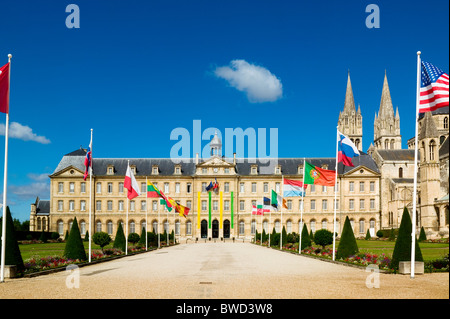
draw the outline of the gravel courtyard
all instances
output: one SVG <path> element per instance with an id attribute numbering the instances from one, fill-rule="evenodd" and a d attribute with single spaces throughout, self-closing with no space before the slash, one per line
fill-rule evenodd
<path id="1" fill-rule="evenodd" d="M 79 268 L 79 287 L 68 288 L 66 281 L 70 273 L 65 271 L 32 278 L 8 279 L 0 285 L 0 299 L 14 298 L 39 299 L 56 298 L 61 299 L 96 298 L 131 299 L 140 298 L 163 299 L 256 299 L 260 298 L 281 299 L 323 298 L 332 299 L 357 298 L 368 299 L 449 299 L 449 273 L 441 273 L 418 275 L 413 279 L 408 275 L 379 274 L 379 288 L 367 288 L 366 279 L 370 273 L 362 269 L 335 264 L 246 243 L 199 243 L 197 244 L 184 244 L 94 265 Z"/>

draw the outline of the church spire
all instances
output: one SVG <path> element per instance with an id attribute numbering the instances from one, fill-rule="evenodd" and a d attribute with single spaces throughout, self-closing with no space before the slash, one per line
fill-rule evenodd
<path id="1" fill-rule="evenodd" d="M 353 93 L 351 83 L 349 70 L 348 72 L 348 78 L 346 92 L 344 108 L 344 113 L 351 113 L 352 111 L 356 111 Z"/>
<path id="2" fill-rule="evenodd" d="M 388 83 L 387 79 L 386 70 L 385 73 L 381 99 L 379 112 L 378 117 L 381 118 L 385 118 L 389 117 L 394 118 L 394 111 L 392 102 Z"/>

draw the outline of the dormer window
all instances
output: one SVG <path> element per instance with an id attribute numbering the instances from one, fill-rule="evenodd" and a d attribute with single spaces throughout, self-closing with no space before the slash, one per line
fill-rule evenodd
<path id="1" fill-rule="evenodd" d="M 180 165 L 176 165 L 175 167 L 174 174 L 179 175 L 181 174 L 181 167 Z"/>
<path id="2" fill-rule="evenodd" d="M 158 165 L 153 165 L 152 168 L 152 175 L 157 175 L 159 174 L 159 170 Z"/>
<path id="3" fill-rule="evenodd" d="M 276 166 L 275 169 L 275 174 L 281 174 L 281 166 Z"/>
<path id="4" fill-rule="evenodd" d="M 133 174 L 136 175 L 136 170 L 137 172 L 136 168 L 136 165 L 131 165 L 130 167 Z"/>
<path id="5" fill-rule="evenodd" d="M 303 165 L 298 165 L 298 174 L 302 174 L 303 172 Z"/>
<path id="6" fill-rule="evenodd" d="M 324 164 L 320 167 L 323 169 L 328 169 L 328 165 L 326 164 Z"/>
<path id="7" fill-rule="evenodd" d="M 107 175 L 114 175 L 114 166 L 112 165 L 108 165 L 107 168 Z"/>
<path id="8" fill-rule="evenodd" d="M 257 165 L 252 165 L 251 168 L 251 174 L 252 174 L 256 175 L 257 173 Z"/>
<path id="9" fill-rule="evenodd" d="M 202 168 L 202 174 L 207 174 L 207 168 Z"/>

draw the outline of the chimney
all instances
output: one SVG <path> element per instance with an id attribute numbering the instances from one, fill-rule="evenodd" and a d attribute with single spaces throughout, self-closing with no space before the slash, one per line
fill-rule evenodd
<path id="1" fill-rule="evenodd" d="M 200 154 L 196 153 L 196 159 L 195 162 L 197 166 L 199 161 L 198 155 Z"/>
<path id="2" fill-rule="evenodd" d="M 236 154 L 234 151 L 233 156 L 233 164 L 236 165 Z"/>

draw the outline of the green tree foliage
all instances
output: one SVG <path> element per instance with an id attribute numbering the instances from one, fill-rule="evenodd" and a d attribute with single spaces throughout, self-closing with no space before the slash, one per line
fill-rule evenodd
<path id="1" fill-rule="evenodd" d="M 341 236 L 336 254 L 336 258 L 338 259 L 342 258 L 346 258 L 355 254 L 358 253 L 358 248 L 357 244 L 348 216 L 346 218 Z"/>
<path id="2" fill-rule="evenodd" d="M 398 235 L 395 245 L 390 265 L 391 269 L 398 269 L 400 261 L 411 261 L 411 251 L 412 239 L 411 235 L 412 231 L 412 224 L 410 214 L 405 206 L 403 213 Z M 415 241 L 415 261 L 423 261 L 423 259 L 421 251 L 417 241 Z"/>
<path id="3" fill-rule="evenodd" d="M 9 206 L 7 206 L 6 211 L 5 244 L 5 265 L 16 265 L 17 270 L 21 271 L 24 269 L 24 265 L 18 243 L 17 243 L 13 220 L 10 213 Z M 2 241 L 3 236 L 2 232 L 2 228 L 0 225 L 0 244 Z"/>
<path id="4" fill-rule="evenodd" d="M 427 239 L 425 231 L 423 227 L 422 225 L 418 241 L 421 242 L 426 241 Z"/>
<path id="5" fill-rule="evenodd" d="M 370 240 L 371 238 L 370 232 L 368 228 L 366 235 L 365 240 Z"/>
<path id="6" fill-rule="evenodd" d="M 125 252 L 126 246 L 126 241 L 122 225 L 120 222 L 116 233 L 116 234 L 113 246 L 113 248 L 116 248 L 121 250 L 124 252 Z"/>
<path id="7" fill-rule="evenodd" d="M 325 246 L 329 245 L 333 243 L 333 233 L 325 229 L 317 230 L 314 236 L 314 242 L 319 245 L 322 246 L 322 249 L 325 249 Z"/>
<path id="8" fill-rule="evenodd" d="M 73 221 L 72 226 L 69 237 L 67 240 L 64 252 L 64 256 L 69 259 L 74 259 L 85 260 L 87 259 L 86 254 L 80 233 L 76 217 L 75 217 Z"/>
<path id="9" fill-rule="evenodd" d="M 304 223 L 301 235 L 301 250 L 305 249 L 311 246 L 311 239 L 307 229 L 306 223 L 305 225 Z"/>
<path id="10" fill-rule="evenodd" d="M 103 252 L 103 248 L 109 244 L 112 240 L 110 236 L 105 232 L 95 232 L 92 239 L 95 244 L 100 246 Z"/>
<path id="11" fill-rule="evenodd" d="M 139 244 L 145 245 L 146 235 L 146 228 L 144 227 L 143 226 L 140 237 Z"/>
<path id="12" fill-rule="evenodd" d="M 136 233 L 130 233 L 128 236 L 128 242 L 132 243 L 133 244 L 137 243 L 140 239 L 140 236 Z"/>

